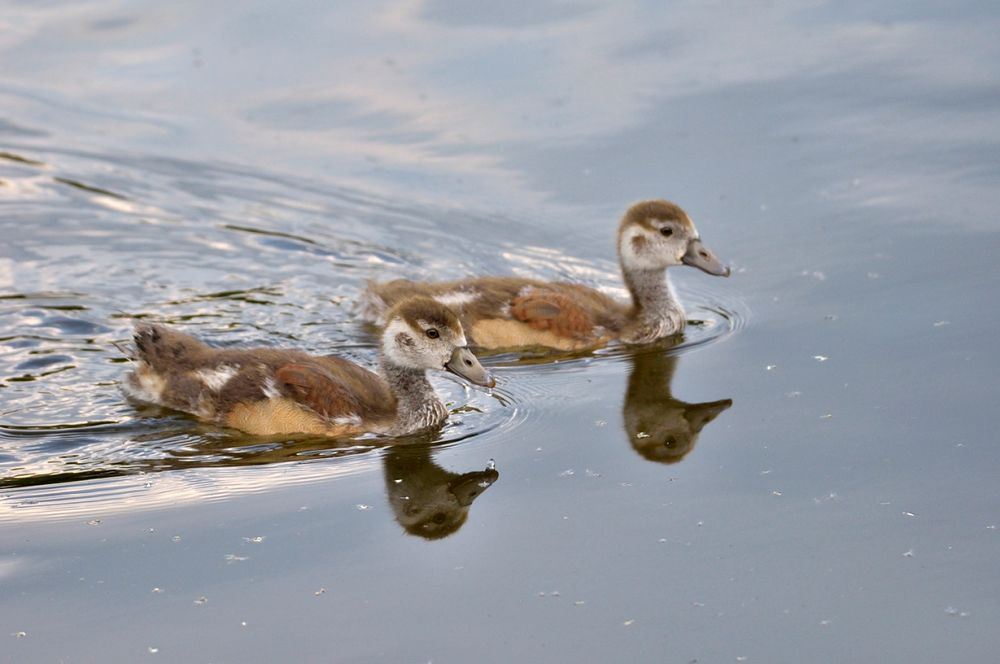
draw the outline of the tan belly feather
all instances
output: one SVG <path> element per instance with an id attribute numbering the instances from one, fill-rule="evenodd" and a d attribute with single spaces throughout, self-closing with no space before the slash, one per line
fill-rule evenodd
<path id="1" fill-rule="evenodd" d="M 599 346 L 607 342 L 608 338 L 602 338 L 595 341 L 586 341 L 560 336 L 549 330 L 537 330 L 519 321 L 503 319 L 483 319 L 472 324 L 471 335 L 475 345 L 488 349 L 509 348 L 528 346 L 542 346 L 562 350 L 577 350 Z"/>
<path id="2" fill-rule="evenodd" d="M 227 426 L 255 435 L 279 435 L 301 433 L 331 436 L 349 436 L 360 432 L 359 427 L 350 425 L 332 425 L 317 415 L 302 408 L 293 400 L 286 398 L 273 398 L 268 400 L 237 404 L 224 419 Z"/>

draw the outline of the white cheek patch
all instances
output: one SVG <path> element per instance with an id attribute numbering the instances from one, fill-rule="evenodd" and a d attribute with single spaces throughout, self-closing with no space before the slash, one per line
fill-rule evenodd
<path id="1" fill-rule="evenodd" d="M 657 259 L 655 250 L 651 245 L 653 240 L 643 228 L 636 226 L 631 226 L 624 231 L 621 238 L 620 249 L 623 263 L 628 267 L 639 269 L 655 269 L 661 266 L 661 261 Z"/>
<path id="2" fill-rule="evenodd" d="M 409 354 L 405 353 L 397 341 L 397 335 L 404 335 L 412 340 L 413 333 L 409 325 L 401 319 L 396 318 L 387 325 L 383 333 L 382 342 L 383 351 L 387 360 L 393 364 L 405 367 L 413 367 L 415 366 Z"/>
<path id="3" fill-rule="evenodd" d="M 476 293 L 467 291 L 453 291 L 434 296 L 433 299 L 445 306 L 454 308 L 469 304 L 479 299 L 480 295 Z"/>
<path id="4" fill-rule="evenodd" d="M 200 369 L 192 373 L 199 380 L 210 390 L 217 392 L 221 390 L 238 372 L 239 368 L 231 365 L 221 365 L 213 369 Z"/>

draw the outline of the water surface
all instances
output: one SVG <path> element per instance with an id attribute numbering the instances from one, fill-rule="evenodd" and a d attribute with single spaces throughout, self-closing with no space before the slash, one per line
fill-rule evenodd
<path id="1" fill-rule="evenodd" d="M 0 661 L 278 661 L 471 661 L 991 661 L 1000 648 L 998 452 L 993 404 L 1000 224 L 997 10 L 990 4 L 777 2 L 761 8 L 682 4 L 660 9 L 638 3 L 517 3 L 488 8 L 462 2 L 242 4 L 240 8 L 96 0 L 82 3 L 8 6 L 0 55 Z M 413 440 L 256 439 L 127 402 L 118 389 L 132 320 L 166 321 L 216 344 L 291 346 L 374 364 L 376 336 L 355 318 L 353 305 L 367 278 L 443 279 L 486 273 L 572 279 L 622 295 L 613 249 L 613 227 L 629 201 L 663 195 L 688 209 L 707 244 L 735 266 L 729 281 L 678 268 L 672 277 L 694 323 L 680 342 L 573 355 L 499 354 L 485 358 L 501 382 L 493 394 L 434 379 L 455 414 L 441 432 Z"/>

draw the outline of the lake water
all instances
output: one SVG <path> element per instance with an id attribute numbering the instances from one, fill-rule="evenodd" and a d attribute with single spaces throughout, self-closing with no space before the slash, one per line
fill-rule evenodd
<path id="1" fill-rule="evenodd" d="M 1000 265 L 1000 8 L 992 2 L 774 2 L 763 4 L 430 1 L 185 3 L 97 0 L 72 3 L 5 3 L 0 28 L 0 662 L 889 662 L 996 661 L 1000 653 L 1000 444 L 996 431 Z M 708 246 L 734 266 L 728 281 L 680 267 L 671 273 L 693 323 L 681 343 L 574 355 L 503 354 L 484 357 L 500 381 L 493 394 L 435 378 L 455 414 L 438 435 L 402 442 L 256 439 L 125 401 L 118 387 L 133 318 L 162 320 L 217 344 L 285 345 L 374 363 L 376 337 L 355 318 L 352 306 L 368 278 L 440 279 L 492 273 L 571 279 L 621 293 L 613 245 L 614 225 L 630 201 L 670 197 L 689 210 Z"/>

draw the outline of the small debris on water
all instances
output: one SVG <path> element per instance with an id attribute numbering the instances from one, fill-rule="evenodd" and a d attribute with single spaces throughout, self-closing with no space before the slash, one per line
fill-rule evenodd
<path id="1" fill-rule="evenodd" d="M 811 277 L 819 281 L 825 281 L 826 277 L 825 273 L 821 271 L 813 271 L 803 270 L 800 275 L 807 277 Z"/>
<path id="2" fill-rule="evenodd" d="M 154 654 L 158 653 L 159 649 L 156 647 L 150 646 L 146 649 L 150 654 Z"/>
<path id="3" fill-rule="evenodd" d="M 814 355 L 813 358 L 819 362 L 824 362 L 828 360 L 828 356 L 818 355 Z"/>
<path id="4" fill-rule="evenodd" d="M 607 422 L 607 421 L 602 419 L 598 419 L 594 423 L 596 427 L 600 428 L 606 426 Z"/>
<path id="5" fill-rule="evenodd" d="M 156 594 L 161 594 L 164 592 L 162 588 L 158 587 L 153 587 L 150 592 Z"/>
<path id="6" fill-rule="evenodd" d="M 821 620 L 819 623 L 821 626 L 826 627 L 830 625 L 832 621 L 828 620 Z"/>
<path id="7" fill-rule="evenodd" d="M 956 617 L 965 618 L 969 617 L 972 614 L 969 612 L 963 611 L 951 606 L 947 606 L 944 612 L 948 615 Z"/>
<path id="8" fill-rule="evenodd" d="M 561 477 L 569 477 L 575 475 L 575 471 L 572 469 L 567 469 L 559 473 L 560 478 Z"/>
<path id="9" fill-rule="evenodd" d="M 910 558 L 914 557 L 914 552 L 912 548 L 902 554 L 903 557 L 907 557 Z"/>
<path id="10" fill-rule="evenodd" d="M 242 537 L 243 541 L 247 543 L 262 543 L 266 538 L 266 536 L 255 536 L 253 537 Z"/>
<path id="11" fill-rule="evenodd" d="M 748 658 L 745 656 L 736 656 L 735 659 L 738 662 L 742 662 L 747 661 Z"/>
<path id="12" fill-rule="evenodd" d="M 226 554 L 224 559 L 228 562 L 239 562 L 248 560 L 250 558 L 247 556 L 241 556 L 234 554 Z"/>
<path id="13" fill-rule="evenodd" d="M 356 504 L 356 509 L 360 511 L 364 511 L 368 510 L 372 507 L 371 506 L 366 504 Z"/>
<path id="14" fill-rule="evenodd" d="M 761 471 L 760 471 L 759 475 L 767 475 L 771 473 L 773 471 L 769 469 Z"/>
<path id="15" fill-rule="evenodd" d="M 196 605 L 201 606 L 207 604 L 208 600 L 205 596 L 202 596 L 198 598 L 192 602 Z"/>
<path id="16" fill-rule="evenodd" d="M 904 511 L 901 513 L 905 516 L 911 517 L 915 517 L 916 516 L 914 513 L 906 511 Z"/>
<path id="17" fill-rule="evenodd" d="M 631 626 L 635 621 L 634 619 L 630 619 L 623 622 L 623 626 Z"/>
<path id="18" fill-rule="evenodd" d="M 828 314 L 824 316 L 825 321 L 826 320 L 831 320 L 829 321 L 837 320 L 838 316 L 834 314 Z"/>
<path id="19" fill-rule="evenodd" d="M 27 632 L 23 631 L 19 631 L 12 633 L 12 637 L 13 636 L 18 639 L 24 638 L 27 636 Z"/>
<path id="20" fill-rule="evenodd" d="M 940 327 L 950 325 L 950 321 L 944 320 L 940 320 L 933 323 L 934 328 L 935 327 Z"/>
<path id="21" fill-rule="evenodd" d="M 101 521 L 100 519 L 94 519 L 87 521 L 87 525 L 98 525 L 102 522 Z"/>
<path id="22" fill-rule="evenodd" d="M 766 371 L 771 371 L 778 367 L 774 364 L 769 364 L 765 366 Z"/>
<path id="23" fill-rule="evenodd" d="M 321 587 L 316 591 L 314 593 L 315 596 L 319 596 L 324 594 L 327 592 L 326 591 L 325 587 Z"/>
<path id="24" fill-rule="evenodd" d="M 583 606 L 585 603 L 586 602 L 582 600 L 578 600 L 573 602 L 574 606 Z"/>
<path id="25" fill-rule="evenodd" d="M 171 541 L 176 542 L 180 542 L 182 538 L 181 537 L 180 535 L 174 535 L 173 537 L 172 535 Z"/>
<path id="26" fill-rule="evenodd" d="M 795 398 L 800 397 L 802 393 L 799 391 L 791 391 L 785 393 L 785 397 L 788 398 Z"/>
<path id="27" fill-rule="evenodd" d="M 821 414 L 820 419 L 830 419 L 833 417 L 832 413 L 826 413 L 822 415 Z"/>
<path id="28" fill-rule="evenodd" d="M 781 491 L 773 490 L 772 493 L 772 495 L 777 496 L 781 496 L 783 495 Z"/>
<path id="29" fill-rule="evenodd" d="M 588 468 L 584 471 L 586 476 L 589 477 L 594 478 L 601 477 L 601 474 L 595 471 Z"/>

